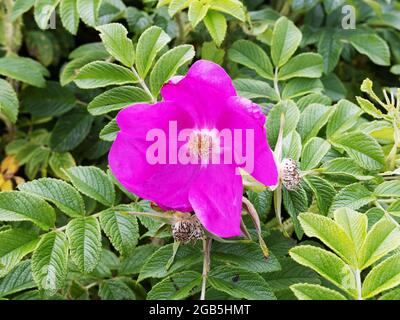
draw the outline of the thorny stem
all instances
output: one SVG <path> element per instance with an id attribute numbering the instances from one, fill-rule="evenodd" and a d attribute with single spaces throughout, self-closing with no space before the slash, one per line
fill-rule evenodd
<path id="1" fill-rule="evenodd" d="M 157 100 L 151 92 L 145 82 L 139 75 L 134 67 L 132 65 L 131 70 L 134 74 L 139 80 L 139 84 L 147 94 L 151 97 L 151 102 L 156 104 Z"/>
<path id="2" fill-rule="evenodd" d="M 208 274 L 210 269 L 210 255 L 212 239 L 208 238 L 204 239 L 203 240 L 203 256 L 204 254 L 203 262 L 202 283 L 201 293 L 200 296 L 200 300 L 205 300 L 206 287 Z"/>

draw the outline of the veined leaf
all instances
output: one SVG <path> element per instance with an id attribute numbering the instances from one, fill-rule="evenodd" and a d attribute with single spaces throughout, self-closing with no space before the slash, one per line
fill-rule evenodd
<path id="1" fill-rule="evenodd" d="M 336 291 L 319 285 L 313 284 L 306 284 L 301 283 L 297 284 L 293 284 L 290 288 L 299 300 L 347 300 L 343 295 Z"/>
<path id="2" fill-rule="evenodd" d="M 7 274 L 4 278 L 0 280 L 0 297 L 2 297 L 13 294 L 18 292 L 36 287 L 36 285 L 33 279 L 31 269 L 31 264 L 30 260 L 25 260 L 20 263 Z"/>
<path id="3" fill-rule="evenodd" d="M 325 106 L 320 104 L 311 104 L 305 108 L 301 113 L 297 129 L 302 139 L 303 144 L 307 143 L 311 138 L 315 137 L 325 124 L 326 124 L 335 108 Z"/>
<path id="4" fill-rule="evenodd" d="M 386 181 L 382 183 L 375 188 L 374 193 L 377 197 L 400 197 L 400 181 L 398 180 L 393 180 L 391 181 Z"/>
<path id="5" fill-rule="evenodd" d="M 279 80 L 287 80 L 295 77 L 314 78 L 318 78 L 322 76 L 323 66 L 323 61 L 322 57 L 318 54 L 312 53 L 304 53 L 297 55 L 291 59 L 279 70 L 278 77 Z"/>
<path id="6" fill-rule="evenodd" d="M 204 23 L 212 38 L 218 47 L 219 46 L 220 46 L 225 38 L 226 34 L 227 27 L 227 23 L 226 19 L 224 15 L 218 12 L 213 10 L 209 10 L 206 15 L 204 19 Z"/>
<path id="7" fill-rule="evenodd" d="M 98 18 L 99 9 L 101 4 L 101 0 L 77 0 L 77 6 L 79 15 L 83 22 L 92 27 L 96 26 Z"/>
<path id="8" fill-rule="evenodd" d="M 60 0 L 37 0 L 35 1 L 34 10 L 34 17 L 37 24 L 41 29 L 47 29 L 49 20 Z"/>
<path id="9" fill-rule="evenodd" d="M 61 0 L 60 9 L 60 15 L 62 23 L 65 29 L 67 29 L 71 34 L 76 35 L 78 29 L 79 23 L 79 16 L 77 4 L 77 0 Z"/>
<path id="10" fill-rule="evenodd" d="M 38 87 L 45 87 L 45 80 L 43 76 L 47 74 L 47 70 L 37 62 L 29 58 L 15 57 L 2 57 L 0 60 L 0 75 L 12 78 L 26 83 Z"/>
<path id="11" fill-rule="evenodd" d="M 99 295 L 102 300 L 135 300 L 135 294 L 125 282 L 119 279 L 108 279 L 110 280 L 103 281 L 100 286 L 99 291 Z"/>
<path id="12" fill-rule="evenodd" d="M 331 206 L 330 211 L 333 212 L 337 209 L 343 207 L 347 207 L 354 210 L 358 209 L 367 204 L 375 200 L 376 199 L 373 195 L 371 191 L 370 191 L 364 186 L 360 183 L 355 183 L 346 186 L 337 193 Z"/>
<path id="13" fill-rule="evenodd" d="M 336 193 L 336 191 L 332 185 L 328 181 L 318 176 L 310 175 L 303 178 L 312 190 L 315 196 L 318 208 L 320 211 L 320 213 L 326 216 L 328 214 L 331 204 Z"/>
<path id="14" fill-rule="evenodd" d="M 13 123 L 15 123 L 17 119 L 19 108 L 19 102 L 16 94 L 13 88 L 12 87 L 6 80 L 0 79 L 0 112 L 5 115 L 8 120 Z"/>
<path id="15" fill-rule="evenodd" d="M 313 137 L 306 143 L 303 149 L 302 153 L 300 166 L 302 170 L 309 170 L 314 168 L 318 166 L 322 159 L 330 149 L 330 143 L 325 140 L 321 138 L 317 137 Z"/>

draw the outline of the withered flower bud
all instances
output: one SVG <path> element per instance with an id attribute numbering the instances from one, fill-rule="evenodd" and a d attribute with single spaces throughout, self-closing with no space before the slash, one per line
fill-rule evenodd
<path id="1" fill-rule="evenodd" d="M 282 162 L 281 167 L 281 179 L 282 183 L 286 188 L 287 190 L 292 191 L 296 189 L 299 186 L 301 179 L 298 166 L 296 161 L 292 159 L 288 158 L 284 158 Z"/>
<path id="2" fill-rule="evenodd" d="M 196 217 L 192 215 L 192 217 L 188 219 L 184 219 L 177 222 L 172 226 L 172 234 L 175 241 L 179 241 L 185 244 L 192 241 L 195 242 L 200 239 L 203 239 L 204 235 L 202 226 Z"/>

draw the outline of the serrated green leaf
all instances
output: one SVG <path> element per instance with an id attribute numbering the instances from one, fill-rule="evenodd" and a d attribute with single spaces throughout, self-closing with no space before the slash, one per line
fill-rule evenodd
<path id="1" fill-rule="evenodd" d="M 301 245 L 291 249 L 289 253 L 291 257 L 297 262 L 312 269 L 329 281 L 338 287 L 348 292 L 353 295 L 356 293 L 356 285 L 355 278 L 350 267 L 334 254 L 324 249 L 318 247 L 307 245 Z"/>
<path id="2" fill-rule="evenodd" d="M 139 88 L 131 86 L 124 86 L 120 87 L 113 88 L 99 95 L 89 103 L 88 107 L 88 111 L 93 115 L 101 115 L 113 111 L 119 110 L 130 105 L 134 103 L 141 102 L 149 102 L 151 99 L 145 91 Z"/>
<path id="3" fill-rule="evenodd" d="M 36 285 L 33 279 L 31 269 L 31 264 L 30 260 L 25 260 L 20 263 L 7 274 L 4 278 L 0 280 L 0 297 L 4 297 L 18 292 L 36 287 Z"/>
<path id="4" fill-rule="evenodd" d="M 47 291 L 52 294 L 56 293 L 56 291 L 62 287 L 67 276 L 68 264 L 68 240 L 64 233 L 57 231 L 56 231 L 45 234 L 42 238 L 32 256 L 32 269 L 33 277 L 38 287 Z"/>
<path id="5" fill-rule="evenodd" d="M 346 133 L 340 136 L 336 137 L 333 143 L 338 146 L 344 148 L 351 158 L 352 158 L 356 161 L 358 165 L 368 170 L 377 170 L 381 169 L 384 165 L 385 159 L 381 146 L 370 136 L 364 133 L 355 131 L 355 132 Z"/>
<path id="6" fill-rule="evenodd" d="M 276 298 L 264 279 L 256 273 L 250 272 L 228 265 L 226 266 L 220 266 L 212 269 L 208 277 L 208 281 L 211 286 L 217 290 L 225 292 L 232 296 L 240 299 L 259 300 L 275 300 Z"/>
<path id="7" fill-rule="evenodd" d="M 400 255 L 393 255 L 378 265 L 374 267 L 371 271 L 366 277 L 363 283 L 362 290 L 362 295 L 364 299 L 370 298 L 384 291 L 395 287 L 400 284 Z"/>
<path id="8" fill-rule="evenodd" d="M 188 6 L 191 1 L 192 0 L 170 0 L 169 3 L 168 12 L 171 17 L 175 15 L 178 12 L 184 9 Z M 160 7 L 160 4 L 159 5 Z"/>
<path id="9" fill-rule="evenodd" d="M 328 29 L 323 31 L 319 39 L 317 47 L 318 47 L 318 53 L 323 57 L 323 61 L 324 73 L 328 74 L 334 70 L 339 61 L 340 57 L 343 47 L 342 43 L 336 35 L 336 31 Z"/>
<path id="10" fill-rule="evenodd" d="M 363 111 L 368 114 L 374 117 L 374 118 L 381 119 L 383 118 L 383 115 L 381 111 L 375 107 L 373 103 L 372 103 L 368 100 L 357 96 L 356 98 L 358 103 Z"/>
<path id="11" fill-rule="evenodd" d="M 203 20 L 207 13 L 210 7 L 210 3 L 203 3 L 202 1 L 196 0 L 190 2 L 188 13 L 188 18 L 194 29 L 202 20 Z"/>
<path id="12" fill-rule="evenodd" d="M 71 34 L 76 35 L 78 29 L 79 23 L 79 15 L 77 5 L 77 0 L 61 0 L 60 9 L 60 15 L 62 23 L 65 29 L 69 31 Z"/>
<path id="13" fill-rule="evenodd" d="M 235 79 L 233 82 L 238 94 L 238 95 L 248 98 L 246 99 L 265 98 L 270 99 L 276 101 L 280 100 L 279 99 L 274 89 L 266 82 L 258 80 L 250 79 Z"/>
<path id="14" fill-rule="evenodd" d="M 59 209 L 71 217 L 77 217 L 81 216 L 85 214 L 85 208 L 83 200 L 79 193 L 72 186 L 65 182 L 61 180 L 50 178 L 42 178 L 40 179 L 31 181 L 23 184 L 18 187 L 20 190 L 40 197 L 55 204 Z"/>
<path id="15" fill-rule="evenodd" d="M 86 137 L 89 133 L 93 122 L 93 118 L 90 114 L 85 111 L 81 111 L 79 110 L 65 115 L 58 120 L 51 134 L 50 142 L 50 146 L 54 151 L 59 152 L 64 152 L 69 151 L 73 149 L 81 143 Z"/>
<path id="16" fill-rule="evenodd" d="M 295 78 L 288 81 L 284 88 L 282 92 L 282 97 L 286 99 L 292 99 L 304 95 L 314 93 L 321 93 L 324 87 L 322 83 L 319 79 L 299 78 Z"/>
<path id="17" fill-rule="evenodd" d="M 56 176 L 65 180 L 69 179 L 68 178 L 63 171 L 64 170 L 68 169 L 68 168 L 76 166 L 75 160 L 71 154 L 67 152 L 65 153 L 52 152 L 52 153 L 49 159 L 49 165 L 51 169 Z"/>
<path id="18" fill-rule="evenodd" d="M 49 20 L 60 0 L 37 0 L 35 1 L 34 10 L 34 17 L 37 24 L 41 29 L 47 29 Z"/>
<path id="19" fill-rule="evenodd" d="M 400 181 L 398 180 L 393 180 L 391 181 L 386 181 L 382 183 L 375 188 L 374 193 L 377 197 L 400 197 Z"/>
<path id="20" fill-rule="evenodd" d="M 212 0 L 210 4 L 211 4 L 211 9 L 226 13 L 238 19 L 243 22 L 245 21 L 245 14 L 244 7 L 242 2 L 238 0 Z"/>
<path id="21" fill-rule="evenodd" d="M 8 192 L 0 192 L 0 221 L 31 221 L 42 229 L 47 230 L 54 225 L 55 219 L 55 214 L 54 209 L 43 200 L 38 197 L 23 192 L 13 191 Z"/>
<path id="22" fill-rule="evenodd" d="M 303 144 L 313 137 L 317 136 L 318 133 L 327 122 L 329 120 L 330 116 L 334 110 L 333 108 L 318 104 L 311 104 L 302 111 L 297 128 L 298 131 L 302 139 Z"/>
<path id="23" fill-rule="evenodd" d="M 351 239 L 347 234 L 344 228 L 331 219 L 320 215 L 309 213 L 300 213 L 299 219 L 305 233 L 310 237 L 316 237 L 340 256 L 343 260 L 352 265 L 356 265 L 357 258 L 356 257 L 355 247 Z"/>
<path id="24" fill-rule="evenodd" d="M 45 87 L 45 80 L 43 76 L 46 74 L 47 70 L 43 67 L 37 62 L 29 58 L 15 57 L 2 57 L 0 60 L 0 75 L 1 75 L 15 79 L 37 87 Z"/>
<path id="25" fill-rule="evenodd" d="M 138 82 L 138 78 L 128 69 L 124 67 L 112 63 L 101 61 L 95 61 L 86 65 L 82 68 L 77 76 L 74 81 L 80 88 L 87 89 L 102 87 L 105 87 L 111 85 L 121 85 L 130 83 L 134 83 Z"/>
<path id="26" fill-rule="evenodd" d="M 362 270 L 366 268 L 388 253 L 392 251 L 400 246 L 400 231 L 398 227 L 392 222 L 385 219 L 380 219 L 371 229 L 368 233 L 365 241 L 361 249 L 360 257 L 360 269 Z"/>
<path id="27" fill-rule="evenodd" d="M 155 245 L 151 244 L 146 244 L 135 247 L 130 255 L 126 257 L 122 260 L 121 265 L 119 269 L 119 273 L 123 275 L 127 275 L 138 274 L 144 264 L 151 255 L 158 249 Z"/>
<path id="28" fill-rule="evenodd" d="M 114 202 L 115 198 L 115 192 L 114 187 L 112 183 L 108 178 L 106 174 L 100 169 L 96 167 L 92 166 L 79 166 L 70 168 L 65 171 L 68 176 L 73 184 L 79 191 L 88 196 L 107 206 L 112 206 Z"/>
<path id="29" fill-rule="evenodd" d="M 201 274 L 197 272 L 191 271 L 186 271 L 174 274 L 164 279 L 151 288 L 147 296 L 147 300 L 179 300 L 184 299 L 200 291 L 200 286 L 202 278 Z"/>
<path id="30" fill-rule="evenodd" d="M 99 291 L 99 295 L 102 300 L 135 300 L 136 298 L 133 292 L 125 282 L 119 279 L 108 279 L 110 280 L 103 281 L 100 286 Z"/>
<path id="31" fill-rule="evenodd" d="M 282 189 L 283 195 L 283 204 L 290 216 L 295 230 L 295 232 L 298 238 L 301 239 L 304 233 L 302 228 L 298 219 L 298 215 L 302 212 L 307 211 L 308 207 L 308 201 L 306 192 L 302 186 L 298 186 L 297 190 L 290 191 L 285 188 Z"/>
<path id="32" fill-rule="evenodd" d="M 343 175 L 353 177 L 359 180 L 368 180 L 374 177 L 365 175 L 362 168 L 358 166 L 354 160 L 349 158 L 336 158 L 331 160 L 324 163 L 321 167 L 324 170 L 322 171 L 324 174 L 335 175 Z"/>
<path id="33" fill-rule="evenodd" d="M 136 51 L 136 67 L 139 74 L 142 78 L 145 78 L 151 67 L 158 52 L 164 48 L 172 39 L 159 27 L 153 26 L 144 31 L 140 37 L 137 44 Z"/>
<path id="34" fill-rule="evenodd" d="M 284 138 L 283 137 L 282 150 L 282 158 L 290 158 L 296 161 L 298 161 L 300 157 L 302 149 L 301 137 L 300 136 L 298 132 L 294 130 L 290 133 Z"/>
<path id="35" fill-rule="evenodd" d="M 19 103 L 18 98 L 13 88 L 6 80 L 0 79 L 0 112 L 5 115 L 8 120 L 13 123 L 15 123 L 17 119 L 19 108 Z"/>
<path id="36" fill-rule="evenodd" d="M 250 41 L 246 40 L 237 40 L 231 47 L 228 52 L 228 56 L 230 60 L 243 65 L 257 72 L 261 76 L 267 79 L 274 79 L 273 68 L 271 62 L 268 56 L 263 49 L 256 44 Z"/>
<path id="37" fill-rule="evenodd" d="M 33 232 L 27 230 L 21 229 L 11 229 L 0 232 L 0 278 L 1 278 L 8 274 L 22 259 L 26 255 L 34 250 L 37 244 L 39 239 L 37 235 Z M 2 295 L 0 290 L 0 296 Z"/>
<path id="38" fill-rule="evenodd" d="M 335 110 L 331 116 L 328 121 L 326 132 L 328 137 L 333 138 L 335 136 L 339 136 L 344 132 L 351 128 L 354 125 L 361 114 L 360 108 L 356 105 L 347 100 L 341 100 L 334 106 Z"/>
<path id="39" fill-rule="evenodd" d="M 113 119 L 107 124 L 106 124 L 100 132 L 99 136 L 100 138 L 101 139 L 105 141 L 114 141 L 116 137 L 117 134 L 120 130 L 117 124 L 115 119 Z"/>
<path id="40" fill-rule="evenodd" d="M 13 5 L 12 10 L 12 21 L 14 21 L 23 14 L 28 11 L 32 8 L 35 2 L 35 0 L 16 0 Z"/>
<path id="41" fill-rule="evenodd" d="M 93 271 L 99 262 L 101 251 L 101 234 L 99 222 L 95 217 L 83 217 L 81 218 L 75 218 L 70 221 L 67 226 L 66 232 L 69 242 L 71 257 L 82 273 L 89 273 Z"/>
<path id="42" fill-rule="evenodd" d="M 373 193 L 360 183 L 355 183 L 346 186 L 337 193 L 331 206 L 330 211 L 332 212 L 339 208 L 343 207 L 347 207 L 354 210 L 358 209 L 367 204 L 375 200 Z"/>
<path id="43" fill-rule="evenodd" d="M 306 284 L 300 283 L 302 284 L 296 284 L 291 286 L 290 288 L 299 300 L 347 300 L 343 295 L 336 291 L 319 285 L 311 284 Z"/>
<path id="44" fill-rule="evenodd" d="M 157 96 L 163 84 L 168 81 L 171 77 L 175 75 L 179 67 L 192 60 L 195 54 L 193 46 L 189 45 L 182 45 L 173 48 L 165 53 L 161 57 L 156 63 L 150 75 L 150 85 L 152 93 Z"/>
<path id="45" fill-rule="evenodd" d="M 225 38 L 227 29 L 227 22 L 225 16 L 217 11 L 209 10 L 206 15 L 204 19 L 204 23 L 213 40 L 216 44 L 218 46 L 220 46 Z"/>
<path id="46" fill-rule="evenodd" d="M 329 211 L 329 207 L 331 206 L 333 199 L 336 193 L 336 191 L 332 185 L 327 181 L 321 177 L 317 176 L 310 175 L 310 176 L 303 177 L 305 181 L 309 186 L 312 190 L 315 196 L 318 208 L 323 215 L 327 215 Z"/>
<path id="47" fill-rule="evenodd" d="M 292 21 L 285 17 L 280 17 L 275 23 L 273 31 L 271 47 L 271 55 L 275 66 L 280 67 L 285 64 L 296 51 L 300 43 L 302 38 L 302 34 Z"/>
<path id="48" fill-rule="evenodd" d="M 106 233 L 114 247 L 124 256 L 130 255 L 135 248 L 139 238 L 139 230 L 137 220 L 133 215 L 125 214 L 113 209 L 109 209 L 101 213 L 100 217 L 100 221 L 102 229 Z"/>
<path id="49" fill-rule="evenodd" d="M 282 81 L 297 77 L 312 78 L 318 78 L 322 76 L 323 65 L 323 61 L 322 57 L 318 54 L 312 53 L 303 53 L 293 57 L 280 69 L 278 75 L 278 79 Z"/>
<path id="50" fill-rule="evenodd" d="M 83 22 L 88 25 L 92 27 L 96 26 L 97 25 L 99 10 L 101 4 L 101 0 L 77 0 L 77 6 L 79 15 Z"/>
<path id="51" fill-rule="evenodd" d="M 313 137 L 306 143 L 303 149 L 301 159 L 300 168 L 303 170 L 309 170 L 317 167 L 323 158 L 327 153 L 330 150 L 331 146 L 327 141 L 321 138 L 317 137 Z"/>
<path id="52" fill-rule="evenodd" d="M 127 37 L 128 32 L 122 24 L 118 23 L 111 23 L 109 24 L 103 25 L 96 28 L 96 30 L 100 31 L 100 37 L 106 49 L 112 56 L 123 64 L 128 67 L 132 67 L 134 61 L 135 55 L 133 44 L 132 40 Z"/>

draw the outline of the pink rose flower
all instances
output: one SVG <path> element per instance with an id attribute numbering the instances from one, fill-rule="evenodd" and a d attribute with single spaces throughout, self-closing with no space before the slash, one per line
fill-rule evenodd
<path id="1" fill-rule="evenodd" d="M 237 168 L 243 168 L 260 182 L 268 186 L 277 185 L 278 174 L 272 151 L 268 145 L 265 127 L 266 118 L 259 106 L 248 99 L 238 96 L 229 76 L 222 67 L 210 61 L 200 60 L 192 65 L 185 77 L 173 77 L 161 90 L 163 101 L 153 104 L 140 103 L 127 107 L 118 113 L 116 120 L 120 130 L 109 154 L 109 163 L 111 170 L 120 183 L 129 191 L 143 198 L 156 202 L 161 208 L 188 212 L 193 211 L 206 229 L 210 232 L 221 237 L 229 237 L 242 235 L 240 227 L 243 189 L 242 178 Z"/>

